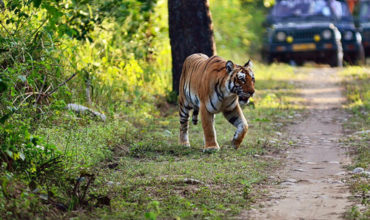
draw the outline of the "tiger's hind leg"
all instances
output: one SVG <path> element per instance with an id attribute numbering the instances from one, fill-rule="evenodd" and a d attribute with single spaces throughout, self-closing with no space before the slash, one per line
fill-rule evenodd
<path id="1" fill-rule="evenodd" d="M 233 110 L 229 111 L 224 111 L 223 114 L 228 121 L 237 128 L 237 129 L 232 140 L 232 146 L 236 149 L 238 149 L 244 138 L 248 130 L 248 126 L 247 122 L 239 105 L 236 105 L 236 106 Z"/>
<path id="2" fill-rule="evenodd" d="M 179 107 L 180 125 L 180 130 L 179 143 L 182 145 L 186 146 L 190 146 L 189 138 L 188 136 L 189 122 L 188 124 L 189 116 L 189 111 L 193 108 L 186 106 L 185 106 L 180 103 Z"/>

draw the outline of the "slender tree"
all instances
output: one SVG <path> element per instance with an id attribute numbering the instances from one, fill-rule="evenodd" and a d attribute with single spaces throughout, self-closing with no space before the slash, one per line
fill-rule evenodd
<path id="1" fill-rule="evenodd" d="M 169 22 L 169 31 L 172 56 L 173 91 L 179 94 L 179 82 L 183 63 L 186 57 L 194 53 L 203 53 L 209 56 L 215 55 L 216 51 L 213 34 L 213 29 L 211 15 L 209 9 L 209 4 L 208 0 L 168 0 Z"/>

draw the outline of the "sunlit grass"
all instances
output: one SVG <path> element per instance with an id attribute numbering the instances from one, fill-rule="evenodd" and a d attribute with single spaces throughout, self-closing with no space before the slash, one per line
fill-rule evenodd
<path id="1" fill-rule="evenodd" d="M 348 109 L 351 114 L 349 119 L 346 124 L 346 125 L 353 133 L 357 131 L 359 135 L 356 135 L 360 138 L 349 137 L 357 141 L 351 144 L 356 152 L 357 160 L 355 160 L 355 163 L 361 164 L 364 168 L 368 167 L 370 162 L 368 155 L 370 155 L 370 150 L 369 146 L 362 148 L 361 149 L 361 145 L 367 143 L 369 139 L 369 133 L 365 131 L 370 130 L 370 119 L 369 115 L 370 107 L 370 70 L 365 67 L 349 67 L 342 71 L 341 75 L 343 79 L 343 84 L 345 88 L 345 94 L 348 101 L 345 107 Z M 357 152 L 356 147 L 358 147 Z"/>
<path id="2" fill-rule="evenodd" d="M 360 166 L 366 170 L 370 167 L 370 148 L 369 146 L 370 136 L 369 132 L 370 128 L 370 119 L 369 115 L 370 107 L 370 69 L 367 67 L 358 67 L 349 67 L 344 69 L 340 74 L 342 78 L 343 85 L 345 88 L 345 94 L 348 100 L 345 106 L 348 111 L 350 116 L 344 125 L 347 130 L 348 135 L 343 140 L 344 144 L 349 147 L 349 151 L 354 157 L 353 161 L 349 169 L 353 169 Z M 370 219 L 370 205 L 368 199 L 368 195 L 370 188 L 370 179 L 367 175 L 353 175 L 349 180 L 348 183 L 352 192 L 356 196 L 355 200 L 356 204 L 362 204 L 363 208 L 360 209 L 356 206 L 354 206 L 347 212 L 346 217 L 349 219 Z"/>
<path id="3" fill-rule="evenodd" d="M 299 99 L 295 94 L 299 76 L 295 68 L 281 64 L 266 66 L 257 62 L 254 55 L 246 54 L 245 49 L 251 45 L 251 51 L 256 54 L 258 50 L 252 47 L 257 40 L 258 34 L 242 30 L 236 37 L 235 27 L 230 26 L 230 21 L 238 12 L 238 20 L 234 25 L 262 21 L 263 17 L 262 11 L 256 12 L 259 16 L 245 15 L 239 9 L 222 2 L 215 12 L 216 41 L 219 46 L 218 54 L 227 60 L 232 59 L 235 63 L 244 64 L 250 57 L 255 64 L 256 92 L 253 102 L 243 110 L 249 125 L 249 131 L 239 150 L 232 149 L 230 142 L 236 130 L 221 114 L 217 115 L 215 123 L 218 141 L 221 147 L 220 152 L 213 154 L 203 154 L 203 132 L 201 124 L 190 126 L 190 148 L 178 146 L 179 124 L 177 106 L 166 103 L 166 95 L 172 90 L 171 53 L 168 35 L 167 1 L 161 0 L 156 3 L 151 20 L 150 31 L 139 29 L 128 41 L 125 37 L 133 18 L 129 16 L 125 21 L 118 23 L 112 18 L 103 19 L 101 26 L 97 26 L 91 34 L 91 40 L 74 40 L 67 37 L 59 38 L 57 42 L 50 41 L 58 46 L 50 53 L 50 59 L 58 57 L 58 64 L 63 70 L 62 79 L 77 73 L 79 74 L 64 87 L 58 104 L 52 102 L 48 111 L 40 117 L 49 117 L 31 133 L 43 137 L 48 144 L 55 145 L 61 153 L 61 165 L 65 172 L 60 178 L 59 184 L 67 188 L 56 188 L 48 192 L 53 186 L 45 186 L 45 190 L 37 193 L 44 193 L 59 206 L 71 206 L 65 211 L 59 211 L 50 203 L 40 207 L 41 210 L 56 209 L 49 216 L 60 217 L 140 219 L 156 216 L 160 218 L 225 218 L 236 216 L 262 195 L 259 185 L 267 181 L 267 177 L 279 164 L 279 160 L 271 158 L 289 144 L 281 136 L 285 126 L 293 121 L 300 110 Z M 67 111 L 63 106 L 70 102 L 86 105 L 85 91 L 89 80 L 91 84 L 91 107 L 107 115 L 107 122 L 98 121 L 92 117 Z M 80 208 L 75 213 L 73 204 L 76 194 L 65 189 L 74 188 L 77 181 L 83 181 L 80 176 L 86 173 L 95 177 L 95 181 L 90 185 L 85 201 L 81 201 Z M 110 199 L 110 206 L 99 207 L 89 200 L 100 196 L 104 196 Z M 19 208 L 26 211 L 34 211 L 32 204 L 25 207 L 20 203 Z M 22 186 L 30 197 L 39 195 Z M 222 6 L 228 6 L 228 10 L 224 10 Z M 45 212 L 35 212 L 37 216 Z M 188 182 L 186 178 L 196 180 Z M 255 25 L 259 31 L 263 29 Z M 1 197 L 4 202 L 9 201 Z M 17 208 L 16 197 L 14 203 Z"/>
<path id="4" fill-rule="evenodd" d="M 189 218 L 224 217 L 237 215 L 241 211 L 248 208 L 253 201 L 261 195 L 257 186 L 264 181 L 274 167 L 279 166 L 279 161 L 259 156 L 277 153 L 290 144 L 280 137 L 285 125 L 293 121 L 303 107 L 297 107 L 296 86 L 295 80 L 299 80 L 300 76 L 295 73 L 295 69 L 285 65 L 274 65 L 269 67 L 256 63 L 256 85 L 258 85 L 252 105 L 245 107 L 243 111 L 248 121 L 249 131 L 239 150 L 234 150 L 230 145 L 235 129 L 221 114 L 217 115 L 215 123 L 218 142 L 221 147 L 220 152 L 211 155 L 202 153 L 203 143 L 203 131 L 201 125 L 190 125 L 190 148 L 178 146 L 179 120 L 176 106 L 165 104 L 165 98 L 155 98 L 142 104 L 142 109 L 128 106 L 125 112 L 116 112 L 105 122 L 97 122 L 88 117 L 83 117 L 66 112 L 55 118 L 55 122 L 39 130 L 39 133 L 46 137 L 49 142 L 59 147 L 67 159 L 66 168 L 83 167 L 87 170 L 98 174 L 94 189 L 96 193 L 106 195 L 111 199 L 111 209 L 98 209 L 91 213 L 82 215 L 93 216 L 104 216 L 126 218 L 143 218 L 146 213 L 152 213 L 164 218 L 174 217 Z M 196 184 L 186 183 L 185 178 L 191 178 L 201 182 Z M 167 108 L 156 109 L 160 102 Z M 116 168 L 110 170 L 108 164 L 116 164 Z"/>

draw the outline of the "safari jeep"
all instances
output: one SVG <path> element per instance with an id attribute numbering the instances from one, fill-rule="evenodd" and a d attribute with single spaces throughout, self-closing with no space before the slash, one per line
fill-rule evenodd
<path id="1" fill-rule="evenodd" d="M 359 27 L 362 37 L 362 43 L 365 50 L 366 57 L 370 57 L 370 0 L 363 0 L 357 5 L 356 9 L 357 19 L 357 24 Z"/>
<path id="2" fill-rule="evenodd" d="M 342 66 L 344 56 L 348 61 L 353 62 L 361 57 L 360 53 L 361 49 L 361 37 L 356 33 L 352 18 L 349 12 L 347 5 L 344 1 L 328 0 L 278 0 L 267 19 L 267 36 L 263 47 L 262 54 L 263 58 L 269 63 L 274 61 L 285 62 L 294 61 L 298 65 L 302 65 L 304 61 L 309 60 L 319 63 L 326 63 L 333 67 L 338 66 Z M 344 36 L 343 38 L 341 32 Z"/>
<path id="3" fill-rule="evenodd" d="M 333 5 L 334 12 L 336 16 L 337 20 L 336 25 L 341 33 L 341 39 L 344 55 L 344 60 L 351 64 L 363 64 L 365 60 L 364 51 L 362 44 L 362 38 L 360 32 L 356 29 L 352 15 L 350 12 L 346 1 L 337 1 L 331 0 L 333 1 L 329 1 Z"/>

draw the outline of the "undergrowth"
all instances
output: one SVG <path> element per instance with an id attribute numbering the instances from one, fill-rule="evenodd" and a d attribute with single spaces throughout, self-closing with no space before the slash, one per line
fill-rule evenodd
<path id="1" fill-rule="evenodd" d="M 11 195 L 0 198 L 7 205 L 3 206 L 4 216 L 31 216 L 36 217 L 45 212 L 50 217 L 64 216 L 107 217 L 127 218 L 178 217 L 192 218 L 219 217 L 233 216 L 249 206 L 260 194 L 258 185 L 263 183 L 271 170 L 278 165 L 277 161 L 263 155 L 273 155 L 288 145 L 279 138 L 284 126 L 294 120 L 294 116 L 301 108 L 295 102 L 300 100 L 295 96 L 295 85 L 293 79 L 299 78 L 291 67 L 276 64 L 270 67 L 258 64 L 255 66 L 257 92 L 251 105 L 246 107 L 244 111 L 250 127 L 248 134 L 240 149 L 236 151 L 229 144 L 235 130 L 220 114 L 216 118 L 216 129 L 222 150 L 218 154 L 210 155 L 202 153 L 203 138 L 201 125 L 190 127 L 191 148 L 185 148 L 177 145 L 179 121 L 176 106 L 168 104 L 164 96 L 145 102 L 139 109 L 128 106 L 125 112 L 116 112 L 108 117 L 106 122 L 98 121 L 92 116 L 76 114 L 56 105 L 50 105 L 48 120 L 38 126 L 33 135 L 43 138 L 36 143 L 35 148 L 40 150 L 52 145 L 56 161 L 52 168 L 52 178 L 47 182 L 38 182 L 26 181 L 17 175 L 6 176 L 4 195 Z M 30 206 L 23 206 L 25 201 L 31 202 Z"/>
<path id="2" fill-rule="evenodd" d="M 370 160 L 370 133 L 369 135 L 370 127 L 369 113 L 370 109 L 370 73 L 368 68 L 360 67 L 350 67 L 341 72 L 346 97 L 348 101 L 346 105 L 349 114 L 349 118 L 345 124 L 345 128 L 348 134 L 343 141 L 349 148 L 350 153 L 353 157 L 353 161 L 349 169 L 352 170 L 355 168 L 360 167 L 365 170 L 369 170 Z M 349 219 L 370 219 L 370 204 L 369 200 L 370 182 L 370 176 L 361 172 L 360 174 L 353 174 L 349 180 L 350 188 L 354 196 L 356 205 L 349 210 L 345 216 Z"/>
<path id="3" fill-rule="evenodd" d="M 291 78 L 299 79 L 291 67 L 283 65 L 275 65 L 271 67 L 256 64 L 256 70 L 263 69 L 257 79 L 261 79 L 261 86 L 257 86 L 257 92 L 252 105 L 245 108 L 244 112 L 251 127 L 245 141 L 237 152 L 231 148 L 230 141 L 235 130 L 221 115 L 216 115 L 216 130 L 222 150 L 215 155 L 202 154 L 203 140 L 201 125 L 190 126 L 190 140 L 192 147 L 188 148 L 178 145 L 179 120 L 176 106 L 168 104 L 164 97 L 156 99 L 149 110 L 126 113 L 117 113 L 105 123 L 78 116 L 70 112 L 65 112 L 52 123 L 55 126 L 46 126 L 38 130 L 38 134 L 47 137 L 48 142 L 59 146 L 67 159 L 69 167 L 76 167 L 90 173 L 96 177 L 89 196 L 106 199 L 104 205 L 95 205 L 95 212 L 80 212 L 79 214 L 87 217 L 150 218 L 154 216 L 163 218 L 172 217 L 188 218 L 223 217 L 237 215 L 241 210 L 246 209 L 260 194 L 258 185 L 263 183 L 269 173 L 279 162 L 268 157 L 264 159 L 263 155 L 273 155 L 288 145 L 278 137 L 284 126 L 294 120 L 294 116 L 300 109 L 293 103 L 297 98 L 293 95 L 295 88 Z M 72 212 L 67 216 L 75 216 Z M 278 87 L 276 81 L 280 82 Z"/>
<path id="4" fill-rule="evenodd" d="M 249 206 L 259 194 L 258 185 L 264 182 L 268 173 L 278 162 L 261 156 L 279 152 L 285 144 L 279 138 L 280 132 L 300 109 L 299 100 L 294 94 L 296 75 L 293 68 L 286 65 L 265 66 L 256 62 L 256 95 L 251 105 L 243 110 L 250 125 L 250 131 L 240 150 L 236 151 L 230 148 L 230 141 L 235 129 L 220 115 L 215 119 L 219 142 L 223 147 L 220 153 L 208 155 L 202 153 L 202 130 L 200 125 L 191 127 L 191 148 L 185 148 L 177 145 L 179 120 L 176 107 L 166 101 L 176 99 L 170 91 L 171 71 L 170 49 L 168 35 L 166 1 L 137 0 L 123 1 L 112 0 L 76 1 L 62 0 L 4 1 L 0 9 L 0 148 L 0 218 L 7 219 L 89 217 L 144 218 L 212 218 L 233 216 Z M 234 21 L 228 18 L 226 24 L 221 17 L 229 16 L 219 9 L 226 8 L 233 12 L 233 4 L 219 4 L 214 3 L 216 42 L 221 46 L 220 55 L 238 62 L 243 61 L 256 54 L 262 29 L 256 25 L 254 32 L 231 33 L 229 23 Z M 104 123 L 91 115 L 80 114 L 66 109 L 68 103 L 78 103 L 105 114 L 108 118 Z M 246 25 L 251 25 L 258 15 L 258 23 L 262 21 L 265 9 L 260 7 L 261 3 L 242 1 L 237 5 L 245 10 L 255 7 L 254 15 L 248 17 Z M 243 13 L 237 13 L 238 20 L 243 21 Z M 249 57 L 243 48 L 249 48 Z"/>

